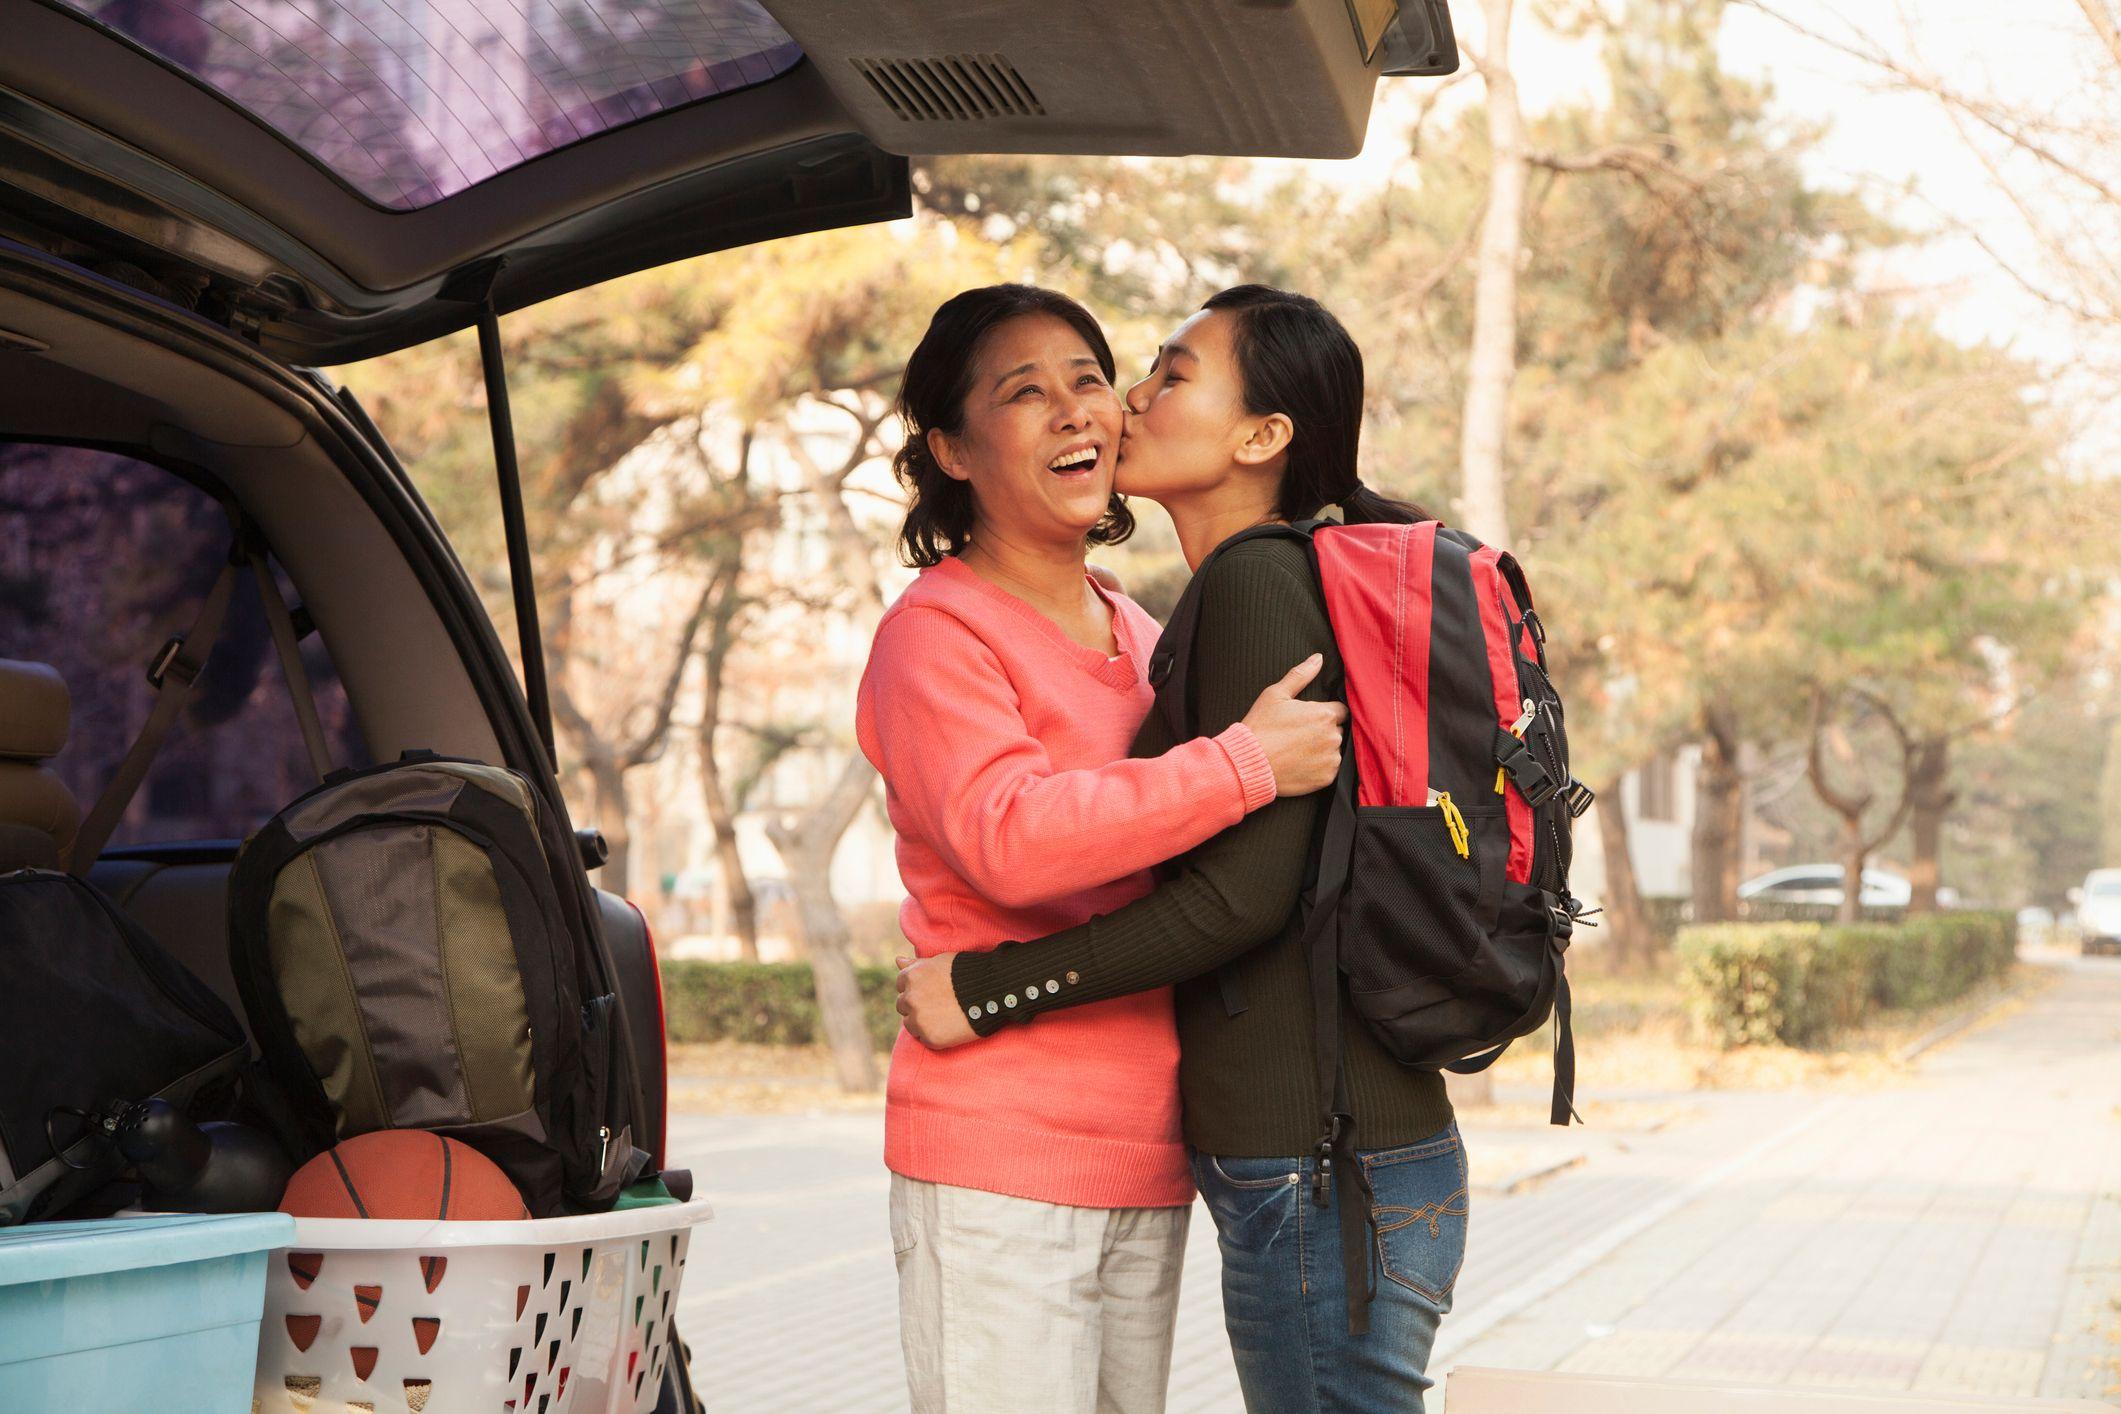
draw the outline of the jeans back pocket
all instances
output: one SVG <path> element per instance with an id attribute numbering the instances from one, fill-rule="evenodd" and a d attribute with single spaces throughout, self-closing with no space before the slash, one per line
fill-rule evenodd
<path id="1" fill-rule="evenodd" d="M 1468 1173 L 1464 1149 L 1454 1125 L 1443 1136 L 1411 1146 L 1360 1155 L 1373 1187 L 1378 1262 L 1384 1276 L 1438 1304 L 1449 1298 L 1463 1265 L 1470 1213 Z"/>

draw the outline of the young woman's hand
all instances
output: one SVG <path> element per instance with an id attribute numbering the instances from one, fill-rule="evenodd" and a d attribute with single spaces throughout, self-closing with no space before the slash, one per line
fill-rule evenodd
<path id="1" fill-rule="evenodd" d="M 1303 795 L 1331 786 L 1339 770 L 1346 706 L 1339 702 L 1310 702 L 1296 696 L 1318 675 L 1323 657 L 1315 652 L 1262 692 L 1242 721 L 1258 740 L 1271 765 L 1278 796 Z"/>
<path id="2" fill-rule="evenodd" d="M 904 1027 L 914 1038 L 932 1049 L 947 1049 L 979 1039 L 957 1001 L 951 976 L 955 953 L 945 953 L 925 959 L 896 958 L 898 966 L 896 1007 Z"/>

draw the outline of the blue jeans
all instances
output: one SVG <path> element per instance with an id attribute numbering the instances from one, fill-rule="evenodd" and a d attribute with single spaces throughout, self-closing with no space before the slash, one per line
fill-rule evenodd
<path id="1" fill-rule="evenodd" d="M 1423 1395 L 1432 1385 L 1425 1368 L 1463 1261 L 1469 1210 L 1466 1159 L 1455 1123 L 1421 1143 L 1357 1154 L 1374 1187 L 1378 1252 L 1372 1254 L 1377 1287 L 1367 1335 L 1349 1335 L 1344 1270 L 1337 1211 L 1311 1201 L 1312 1158 L 1238 1158 L 1193 1154 L 1195 1181 L 1218 1228 L 1226 1325 L 1249 1414 L 1372 1414 L 1423 1410 Z"/>

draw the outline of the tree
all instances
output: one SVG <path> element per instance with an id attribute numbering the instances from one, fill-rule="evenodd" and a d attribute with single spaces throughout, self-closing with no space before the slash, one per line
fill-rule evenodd
<path id="1" fill-rule="evenodd" d="M 1510 394 L 1516 376 L 1518 331 L 1517 284 L 1523 244 L 1523 206 L 1529 170 L 1522 113 L 1509 54 L 1514 0 L 1485 0 L 1486 55 L 1475 60 L 1485 82 L 1490 174 L 1477 256 L 1472 345 L 1467 361 L 1461 457 L 1460 521 L 1475 535 L 1490 544 L 1509 545 L 1509 525 L 1505 501 L 1507 432 L 1510 418 Z"/>
<path id="2" fill-rule="evenodd" d="M 545 643 L 563 781 L 575 778 L 589 785 L 590 815 L 612 847 L 601 876 L 621 892 L 631 888 L 631 774 L 661 757 L 704 617 L 704 596 L 686 546 L 687 537 L 727 527 L 732 495 L 749 470 L 715 457 L 701 399 L 643 396 L 643 389 L 726 317 L 728 293 L 688 264 L 654 271 L 514 313 L 502 325 Z M 481 414 L 485 392 L 475 343 L 467 333 L 371 361 L 345 375 L 393 435 L 474 576 L 510 645 L 513 613 L 493 502 L 493 454 Z M 658 572 L 690 583 L 678 597 L 643 591 Z"/>
<path id="3" fill-rule="evenodd" d="M 884 608 L 879 536 L 860 522 L 849 505 L 850 481 L 878 460 L 890 408 L 887 397 L 936 305 L 962 287 L 996 279 L 1023 251 L 972 239 L 938 221 L 920 221 L 886 239 L 873 232 L 833 232 L 744 251 L 730 274 L 737 290 L 711 358 L 696 350 L 689 366 L 665 379 L 680 386 L 702 383 L 755 426 L 773 419 L 775 442 L 794 472 L 781 497 L 795 563 L 767 572 L 779 581 L 778 597 L 809 615 L 837 615 L 865 644 Z M 853 971 L 850 931 L 832 890 L 830 865 L 840 841 L 874 791 L 875 774 L 839 724 L 777 725 L 775 755 L 804 750 L 835 762 L 829 787 L 804 805 L 769 818 L 766 834 L 784 860 L 817 990 L 821 1019 L 844 1089 L 869 1090 L 878 1083 L 872 1046 Z M 770 615 L 732 616 L 731 627 L 764 628 Z M 704 749 L 705 769 L 720 772 Z"/>
<path id="4" fill-rule="evenodd" d="M 1990 205 L 1984 216 L 2016 226 L 2031 256 L 2021 256 L 1996 234 L 1938 210 L 1946 226 L 1971 239 L 2020 289 L 2098 337 L 2121 332 L 2121 259 L 2116 253 L 2121 224 L 2121 26 L 2109 0 L 2075 0 L 2084 26 L 2068 50 L 2074 68 L 2044 77 L 2037 90 L 2009 96 L 1990 91 L 1974 71 L 1947 77 L 1922 60 L 1918 31 L 1902 10 L 1903 33 L 1888 40 L 1842 13 L 1829 25 L 1807 24 L 1787 0 L 1736 0 L 1824 48 L 1858 61 L 1891 87 L 1929 99 L 1944 113 L 2002 201 Z"/>
<path id="5" fill-rule="evenodd" d="M 1675 503 L 1744 467 L 1720 409 L 1740 410 L 1777 350 L 1754 332 L 1788 319 L 1791 303 L 1844 289 L 1878 226 L 1851 201 L 1811 190 L 1798 165 L 1811 134 L 1773 119 L 1763 90 L 1726 75 L 1715 58 L 1720 4 L 1632 3 L 1621 20 L 1582 26 L 1599 39 L 1613 98 L 1606 104 L 1560 108 L 1520 124 L 1494 109 L 1514 92 L 1493 53 L 1474 55 L 1489 83 L 1488 110 L 1414 138 L 1417 176 L 1335 223 L 1356 254 L 1315 263 L 1349 291 L 1335 303 L 1359 311 L 1357 289 L 1385 261 L 1419 297 L 1358 325 L 1376 401 L 1367 440 L 1381 480 L 1422 498 L 1451 483 L 1453 454 L 1469 502 L 1468 462 L 1498 466 L 1507 437 L 1506 523 L 1554 624 L 1555 671 L 1568 702 L 1578 774 L 1609 800 L 1627 770 L 1689 738 L 1709 737 L 1697 902 L 1735 895 L 1742 741 L 1790 716 L 1789 694 L 1761 696 L 1776 677 L 1746 663 L 1744 617 L 1701 602 L 1686 580 L 1696 548 L 1676 523 Z M 1519 145 L 1527 175 L 1508 303 L 1485 267 L 1468 279 L 1458 272 L 1479 231 L 1493 256 L 1503 243 L 1496 188 L 1510 201 L 1509 153 Z M 1511 382 L 1506 433 L 1478 431 L 1473 418 L 1492 415 L 1498 367 Z M 1625 851 L 1608 851 L 1608 895 L 1624 900 L 1638 893 Z M 1706 637 L 1720 645 L 1717 662 L 1691 651 Z M 1623 903 L 1613 942 L 1636 930 Z M 1487 204 L 1470 208 L 1463 194 L 1487 188 Z M 1511 307 L 1508 341 L 1492 336 Z M 1796 343 L 1802 332 L 1782 326 L 1780 343 Z"/>
<path id="6" fill-rule="evenodd" d="M 2121 861 L 2121 721 L 2116 721 L 2110 729 L 2099 797 L 2098 834 L 2100 853 L 2097 864 L 2112 865 Z"/>
<path id="7" fill-rule="evenodd" d="M 1955 800 L 1943 819 L 1939 856 L 1949 866 L 1946 876 L 1964 904 L 2015 908 L 2034 904 L 2061 911 L 2068 888 L 2079 884 L 2088 870 L 2119 857 L 2103 853 L 2102 818 L 2114 798 L 2101 787 L 2119 781 L 2113 747 L 2117 706 L 2098 659 L 2086 655 L 2075 673 L 2059 676 L 2039 690 L 2014 699 L 2008 710 L 1952 741 L 1948 774 Z M 1907 840 L 1912 854 L 1913 816 Z"/>
<path id="8" fill-rule="evenodd" d="M 759 961 L 757 903 L 738 848 L 736 815 L 771 758 L 729 782 L 722 767 L 720 738 L 724 724 L 729 659 L 741 636 L 741 625 L 758 606 L 758 599 L 746 592 L 746 536 L 726 537 L 721 555 L 712 563 L 707 600 L 708 631 L 702 657 L 699 722 L 695 730 L 699 780 L 704 808 L 715 837 L 715 851 L 722 884 L 743 961 Z"/>
<path id="9" fill-rule="evenodd" d="M 1690 841 L 1690 901 L 1694 921 L 1719 922 L 1734 919 L 1742 862 L 1740 856 L 1744 818 L 1745 784 L 1742 762 L 1744 744 L 1737 725 L 1725 703 L 1710 702 L 1703 705 L 1698 721 L 1702 754 L 1698 773 L 1695 822 Z"/>
<path id="10" fill-rule="evenodd" d="M 1864 870 L 1871 853 L 1901 829 L 1913 800 L 1905 764 L 1916 748 L 1888 703 L 1864 693 L 1831 694 L 1815 687 L 1808 737 L 1807 775 L 1817 795 L 1840 820 L 1844 892 L 1836 914 L 1841 922 L 1854 922 L 1860 917 Z M 1884 811 L 1874 812 L 1879 789 L 1847 727 L 1835 719 L 1835 710 L 1843 698 L 1851 699 L 1871 719 L 1883 726 L 1898 750 L 1891 768 L 1900 771 L 1900 780 Z M 1826 759 L 1829 745 L 1855 777 L 1853 783 L 1838 782 Z M 1873 828 L 1866 829 L 1866 816 L 1882 817 L 1882 824 L 1874 817 Z"/>

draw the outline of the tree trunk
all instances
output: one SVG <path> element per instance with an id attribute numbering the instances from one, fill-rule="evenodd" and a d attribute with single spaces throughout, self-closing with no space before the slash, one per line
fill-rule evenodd
<path id="1" fill-rule="evenodd" d="M 759 958 L 756 896 L 749 886 L 738 847 L 734 813 L 726 795 L 714 753 L 712 728 L 703 726 L 699 740 L 702 795 L 715 838 L 715 852 L 742 960 L 756 963 Z"/>
<path id="2" fill-rule="evenodd" d="M 1505 500 L 1506 447 L 1517 343 L 1517 275 L 1522 252 L 1523 205 L 1529 165 L 1519 100 L 1510 66 L 1509 41 L 1513 0 L 1485 0 L 1487 27 L 1483 72 L 1491 156 L 1491 174 L 1476 261 L 1476 300 L 1463 413 L 1460 518 L 1464 528 L 1491 545 L 1508 544 L 1508 522 Z"/>
<path id="3" fill-rule="evenodd" d="M 594 823 L 603 832 L 609 847 L 607 860 L 598 873 L 601 886 L 621 895 L 630 894 L 630 818 L 625 780 L 627 771 L 655 760 L 661 753 L 694 642 L 709 605 L 709 593 L 705 590 L 687 621 L 643 730 L 631 740 L 619 740 L 597 728 L 578 703 L 570 687 L 574 612 L 571 595 L 555 596 L 547 654 L 552 709 L 557 727 L 574 747 L 591 779 L 596 797 Z"/>
<path id="4" fill-rule="evenodd" d="M 703 656 L 702 715 L 697 734 L 700 785 L 704 804 L 715 838 L 716 856 L 742 960 L 755 963 L 759 958 L 756 897 L 749 884 L 738 847 L 735 817 L 745 802 L 741 775 L 735 793 L 724 778 L 717 753 L 724 702 L 725 669 L 737 640 L 737 625 L 746 605 L 741 593 L 745 542 L 741 535 L 730 540 L 711 585 L 708 642 Z"/>
<path id="5" fill-rule="evenodd" d="M 1903 778 L 1896 805 L 1879 830 L 1866 835 L 1862 822 L 1875 797 L 1868 785 L 1846 790 L 1836 787 L 1829 778 L 1824 748 L 1830 730 L 1847 746 L 1838 729 L 1830 727 L 1829 711 L 1840 695 L 1814 689 L 1807 754 L 1807 774 L 1819 799 L 1843 821 L 1843 895 L 1836 917 L 1841 922 L 1855 922 L 1861 917 L 1863 869 L 1870 853 L 1892 838 L 1906 821 L 1913 802 L 1908 769 L 1917 751 L 1904 727 L 1882 698 L 1858 688 L 1844 694 L 1869 708 L 1887 725 L 1899 743 Z"/>
<path id="6" fill-rule="evenodd" d="M 1727 922 L 1737 916 L 1740 833 L 1743 821 L 1743 778 L 1740 763 L 1740 742 L 1730 724 L 1713 711 L 1705 715 L 1702 757 L 1697 777 L 1696 814 L 1691 843 L 1691 901 L 1693 922 Z"/>
<path id="7" fill-rule="evenodd" d="M 1598 793 L 1598 802 L 1592 808 L 1597 818 L 1604 863 L 1605 889 L 1601 902 L 1603 913 L 1598 922 L 1607 930 L 1616 960 L 1629 965 L 1649 963 L 1658 944 L 1641 893 L 1630 847 L 1629 829 L 1618 781 Z"/>
<path id="8" fill-rule="evenodd" d="M 831 889 L 830 865 L 840 840 L 871 796 L 878 774 L 859 750 L 851 752 L 827 797 L 794 821 L 772 820 L 767 831 L 788 868 L 814 976 L 817 1001 L 843 1090 L 872 1091 L 879 1085 L 875 1053 L 849 951 L 850 932 Z M 858 432 L 838 468 L 827 471 L 814 460 L 800 437 L 789 440 L 788 449 L 808 473 L 809 489 L 818 495 L 837 554 L 837 566 L 857 595 L 854 623 L 873 630 L 885 604 L 872 544 L 844 500 L 846 480 L 867 459 L 880 418 L 839 403 L 833 403 L 856 420 Z"/>
<path id="9" fill-rule="evenodd" d="M 797 903 L 799 921 L 814 976 L 815 991 L 825 1035 L 833 1054 L 841 1089 L 852 1092 L 874 1091 L 879 1083 L 874 1044 L 866 1019 L 850 953 L 851 934 L 831 887 L 830 866 L 840 840 L 869 798 L 877 773 L 861 753 L 849 756 L 836 783 L 825 798 L 792 822 L 777 819 L 769 824 L 768 834 L 786 865 Z"/>
<path id="10" fill-rule="evenodd" d="M 2121 721 L 2117 721 L 2108 734 L 2106 757 L 2100 783 L 2100 846 L 2102 862 L 2121 860 Z"/>
<path id="11" fill-rule="evenodd" d="M 588 762 L 588 768 L 595 790 L 595 818 L 608 846 L 607 860 L 597 873 L 600 887 L 623 896 L 630 895 L 630 808 L 624 769 L 607 757 L 601 755 Z"/>
<path id="12" fill-rule="evenodd" d="M 1842 861 L 1843 867 L 1843 898 L 1837 908 L 1836 918 L 1839 922 L 1852 923 L 1860 920 L 1862 907 L 1862 877 L 1869 853 L 1869 844 L 1862 833 L 1860 815 L 1844 817 Z"/>
<path id="13" fill-rule="evenodd" d="M 1941 843 L 1944 819 L 1956 797 L 1949 787 L 1949 737 L 1935 736 L 1923 739 L 1909 757 L 1907 784 L 1910 800 L 1910 825 L 1912 852 L 1909 870 L 1911 896 L 1908 910 L 1910 914 L 1932 913 L 1938 909 L 1937 893 L 1941 882 Z"/>

